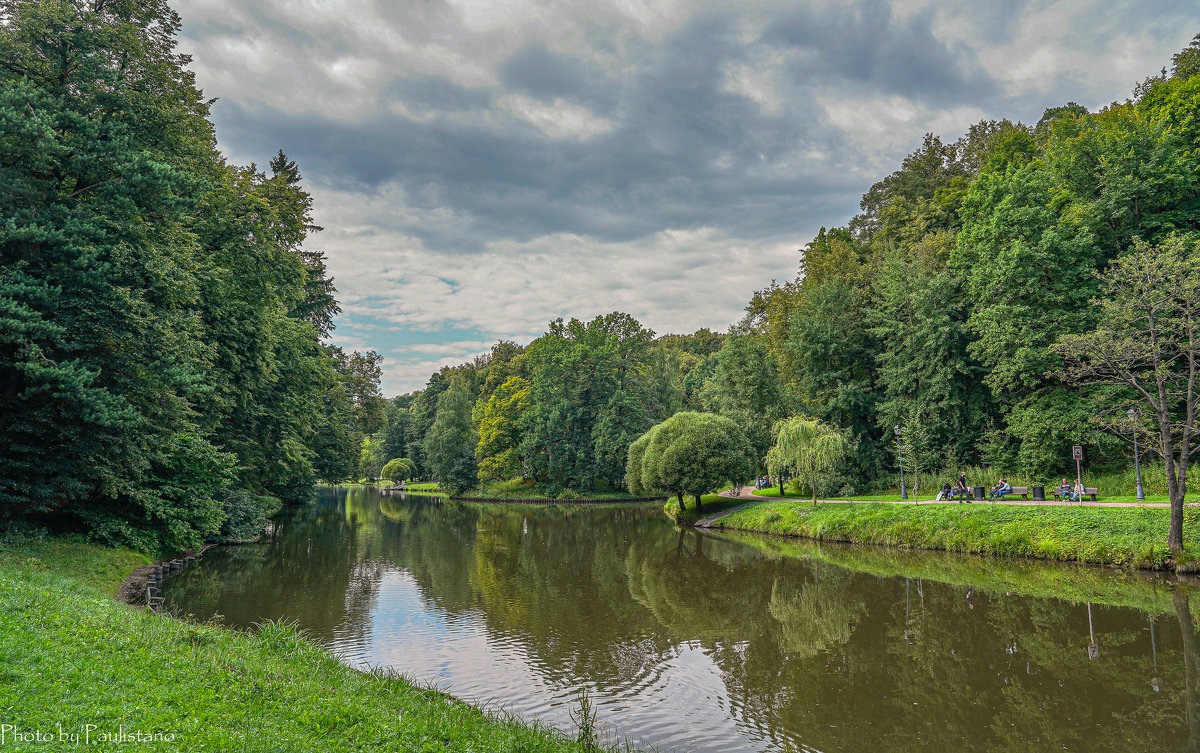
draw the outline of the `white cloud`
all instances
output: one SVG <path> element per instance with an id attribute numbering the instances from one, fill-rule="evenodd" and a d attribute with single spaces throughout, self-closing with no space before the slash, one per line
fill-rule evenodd
<path id="1" fill-rule="evenodd" d="M 181 50 L 194 54 L 198 83 L 219 100 L 213 111 L 222 148 L 234 162 L 263 164 L 280 146 L 298 161 L 314 194 L 316 221 L 327 229 L 311 243 L 326 252 L 344 310 L 332 341 L 351 348 L 373 348 L 384 354 L 387 390 L 415 389 L 436 369 L 486 352 L 490 338 L 531 339 L 553 318 L 627 311 L 658 332 L 722 328 L 739 318 L 747 297 L 771 280 L 794 276 L 798 250 L 820 228 L 847 221 L 863 191 L 896 167 L 927 131 L 952 141 L 976 120 L 1005 117 L 1035 122 L 1044 108 L 1074 100 L 1093 107 L 1127 96 L 1134 83 L 1156 72 L 1195 32 L 1194 6 L 1121 1 L 1055 0 L 1030 3 L 949 4 L 931 1 L 577 0 L 538 5 L 520 0 L 432 0 L 415 4 L 366 0 L 177 0 L 186 31 Z"/>

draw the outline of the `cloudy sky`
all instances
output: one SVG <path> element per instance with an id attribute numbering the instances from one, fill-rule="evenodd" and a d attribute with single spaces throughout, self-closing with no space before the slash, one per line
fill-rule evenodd
<path id="1" fill-rule="evenodd" d="M 842 225 L 856 210 L 859 196 L 932 131 L 951 141 L 980 119 L 1006 117 L 1035 123 L 1044 108 L 1074 100 L 1093 109 L 1126 97 L 1135 83 L 1156 72 L 1200 30 L 1200 0 L 925 2 L 921 0 L 804 2 L 569 0 L 540 4 L 509 0 L 174 0 L 184 20 L 181 48 L 194 55 L 199 84 L 211 98 L 220 146 L 233 162 L 265 164 L 279 147 L 299 162 L 324 230 L 310 244 L 327 252 L 343 306 L 333 341 L 348 347 L 377 349 L 385 358 L 384 394 L 417 390 L 438 367 L 467 360 L 501 337 L 527 343 L 554 318 L 627 311 L 659 333 L 727 328 L 755 289 L 794 276 L 800 248 L 823 226 Z"/>

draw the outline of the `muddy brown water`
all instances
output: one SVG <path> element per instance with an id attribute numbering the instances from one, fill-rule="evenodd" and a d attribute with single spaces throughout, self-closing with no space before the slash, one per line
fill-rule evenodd
<path id="1" fill-rule="evenodd" d="M 163 586 L 168 607 L 203 620 L 219 613 L 227 625 L 245 627 L 267 619 L 293 619 L 353 667 L 387 666 L 470 701 L 570 730 L 582 688 L 591 692 L 599 723 L 612 737 L 665 751 L 1200 751 L 1200 648 L 1196 647 L 1200 592 L 1163 577 L 1060 565 L 793 544 L 757 537 L 720 538 L 672 526 L 655 507 L 546 508 L 470 505 L 382 495 L 368 488 L 324 489 L 316 505 L 282 517 L 264 543 L 216 549 Z"/>

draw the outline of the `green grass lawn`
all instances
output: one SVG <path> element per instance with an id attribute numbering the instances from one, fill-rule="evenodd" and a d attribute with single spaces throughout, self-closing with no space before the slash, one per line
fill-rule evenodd
<path id="1" fill-rule="evenodd" d="M 912 505 L 869 504 L 853 505 L 826 504 L 814 506 L 804 501 L 773 500 L 732 513 L 717 525 L 732 529 L 798 536 L 820 540 L 890 545 L 996 555 L 1037 557 L 1055 560 L 1159 568 L 1169 565 L 1166 537 L 1169 510 L 1162 508 L 1104 508 L 1094 507 L 934 504 Z M 1195 532 L 1200 526 L 1200 509 L 1187 508 L 1185 525 Z M 1194 544 L 1186 557 L 1190 564 L 1198 558 Z"/>
<path id="2" fill-rule="evenodd" d="M 834 501 L 894 502 L 907 501 L 929 502 L 937 496 L 937 490 L 930 492 L 924 490 L 918 495 L 910 491 L 908 500 L 902 500 L 899 492 L 876 493 L 846 497 L 820 497 Z M 789 498 L 810 499 L 811 492 L 807 490 L 799 490 L 793 485 L 785 486 L 785 497 Z M 1137 503 L 1136 495 L 1131 494 L 1126 496 L 1097 497 L 1097 502 Z M 780 497 L 778 485 L 770 488 L 752 491 L 755 496 L 774 498 Z M 1147 495 L 1144 504 L 1154 503 L 1165 504 L 1169 503 L 1168 495 Z M 1186 499 L 1186 503 L 1200 503 L 1200 494 L 1189 494 Z M 1008 501 L 1023 501 L 1019 496 L 1009 495 Z M 1084 498 L 1084 506 L 1092 501 L 1089 496 Z M 1078 504 L 1069 502 L 1063 504 Z"/>
<path id="3" fill-rule="evenodd" d="M 0 687 L 4 688 L 0 719 L 24 732 L 83 734 L 91 724 L 92 745 L 101 750 L 274 752 L 279 751 L 511 751 L 546 752 L 590 750 L 555 731 L 478 710 L 452 698 L 387 673 L 362 673 L 348 668 L 289 624 L 266 624 L 247 634 L 189 622 L 123 605 L 110 598 L 129 571 L 147 560 L 142 554 L 59 540 L 19 540 L 11 536 L 0 540 Z M 100 733 L 116 734 L 121 727 L 125 735 L 158 733 L 158 740 L 133 744 L 96 744 Z M 88 745 L 75 745 L 12 745 L 13 750 L 65 750 Z"/>
<path id="4" fill-rule="evenodd" d="M 425 494 L 434 494 L 447 496 L 446 492 L 441 491 L 436 481 L 435 482 L 419 483 L 409 484 L 401 491 L 408 491 Z"/>
<path id="5" fill-rule="evenodd" d="M 848 501 L 903 501 L 899 493 L 893 494 L 876 494 L 847 497 L 834 497 L 829 499 Z M 785 487 L 785 498 L 811 499 L 811 491 L 805 490 L 798 490 L 794 487 Z M 778 485 L 767 489 L 754 490 L 753 495 L 762 497 L 775 498 L 780 498 Z M 918 499 L 910 494 L 909 501 Z"/>
<path id="6" fill-rule="evenodd" d="M 663 508 L 667 515 L 678 523 L 684 523 L 689 524 L 726 509 L 744 504 L 749 500 L 734 498 L 724 497 L 715 492 L 701 496 L 702 508 L 698 511 L 693 497 L 685 497 L 686 506 L 684 511 L 680 512 L 677 498 L 673 497 L 665 502 Z M 727 491 L 731 486 L 717 491 Z"/>

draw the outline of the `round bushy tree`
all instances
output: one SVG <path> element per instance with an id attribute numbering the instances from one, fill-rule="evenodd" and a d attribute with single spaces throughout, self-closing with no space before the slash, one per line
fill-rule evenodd
<path id="1" fill-rule="evenodd" d="M 416 467 L 412 460 L 405 458 L 394 458 L 386 463 L 383 467 L 381 473 L 382 478 L 395 482 L 399 482 L 412 477 L 416 475 Z"/>
<path id="2" fill-rule="evenodd" d="M 653 427 L 630 446 L 626 470 L 627 485 L 633 493 L 666 492 L 677 496 L 682 511 L 684 495 L 695 496 L 697 509 L 702 507 L 701 496 L 727 483 L 741 481 L 753 473 L 755 465 L 753 449 L 742 428 L 731 419 L 713 414 L 693 412 L 682 412 Z"/>

